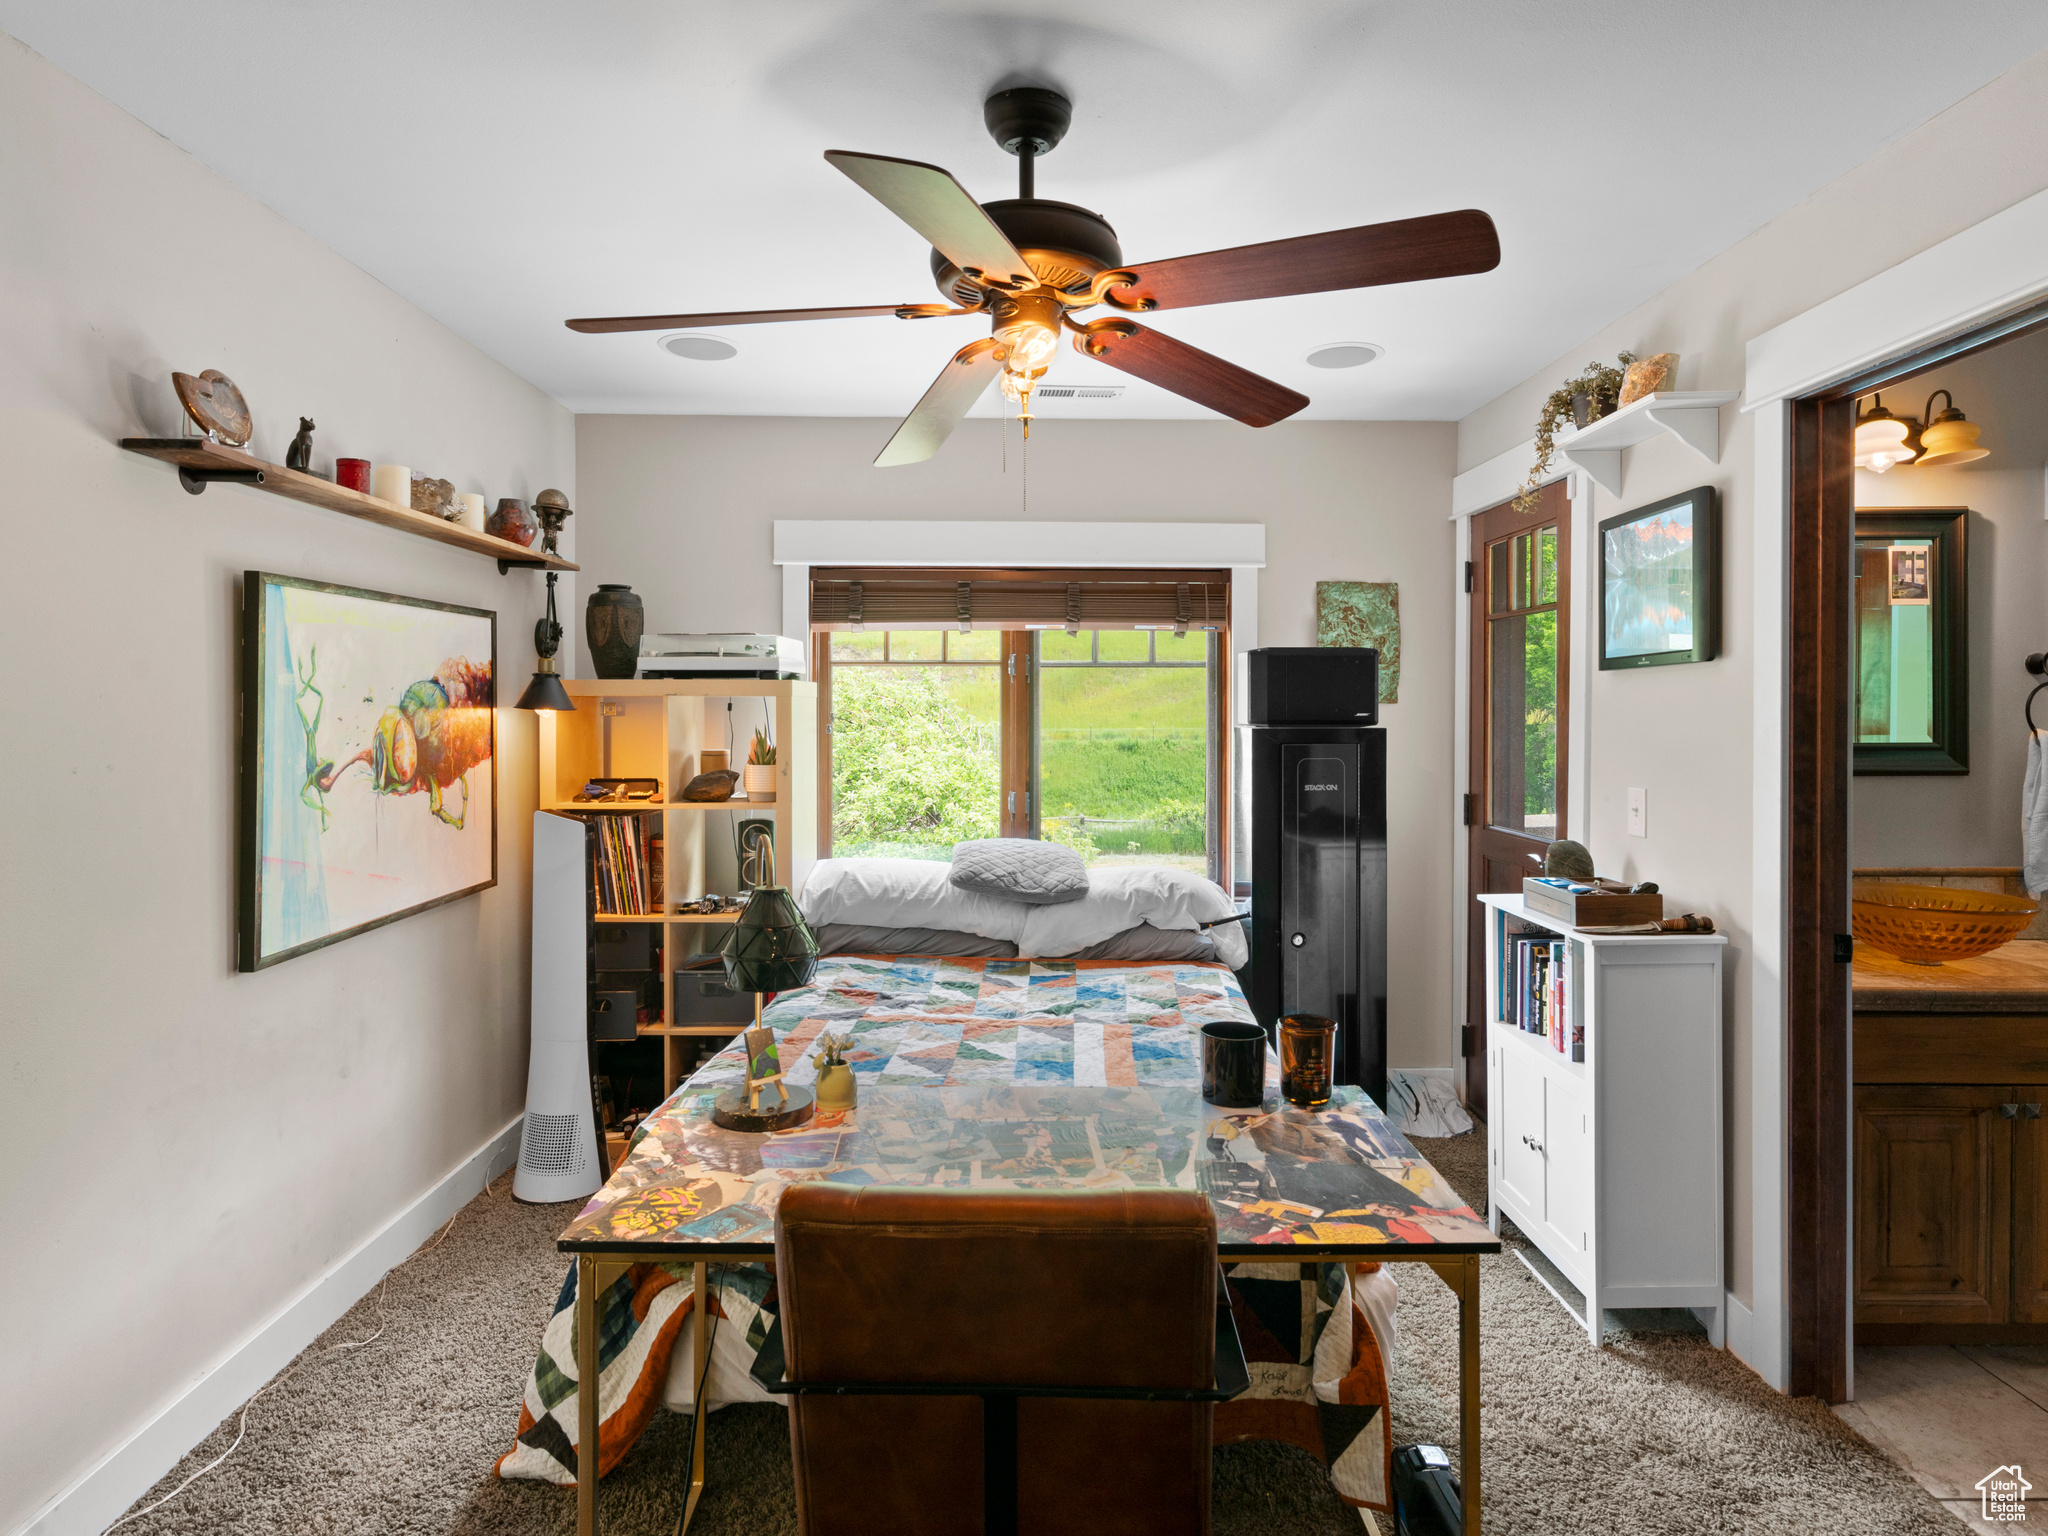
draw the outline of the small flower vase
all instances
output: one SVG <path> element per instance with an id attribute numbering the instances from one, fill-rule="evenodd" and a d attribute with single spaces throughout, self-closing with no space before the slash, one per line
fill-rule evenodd
<path id="1" fill-rule="evenodd" d="M 776 765 L 747 763 L 744 767 L 744 786 L 747 798 L 754 802 L 773 803 L 776 797 Z"/>
<path id="2" fill-rule="evenodd" d="M 853 1110 L 857 1101 L 857 1081 L 850 1065 L 845 1063 L 827 1064 L 821 1059 L 818 1064 L 818 1074 L 815 1087 L 817 1108 L 821 1112 Z"/>

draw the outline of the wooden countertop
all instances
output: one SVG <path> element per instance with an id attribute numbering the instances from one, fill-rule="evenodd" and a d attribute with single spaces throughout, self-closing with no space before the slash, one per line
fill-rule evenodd
<path id="1" fill-rule="evenodd" d="M 1909 964 L 1859 942 L 1852 970 L 1853 1008 L 1859 1012 L 1962 1013 L 2048 1013 L 2048 942 L 2015 940 L 1984 956 L 1941 964 L 1936 967 Z"/>

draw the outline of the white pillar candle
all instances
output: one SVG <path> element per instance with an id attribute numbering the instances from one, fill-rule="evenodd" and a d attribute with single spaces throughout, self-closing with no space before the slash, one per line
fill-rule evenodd
<path id="1" fill-rule="evenodd" d="M 486 514 L 484 496 L 479 493 L 460 493 L 459 498 L 462 506 L 462 510 L 458 520 L 462 526 L 480 532 L 484 530 Z"/>
<path id="2" fill-rule="evenodd" d="M 372 493 L 375 497 L 403 508 L 411 509 L 411 490 L 412 472 L 408 466 L 379 464 L 373 470 Z"/>

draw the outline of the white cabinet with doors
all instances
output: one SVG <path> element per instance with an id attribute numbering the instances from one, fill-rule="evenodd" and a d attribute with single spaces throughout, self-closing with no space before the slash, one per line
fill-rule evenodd
<path id="1" fill-rule="evenodd" d="M 1603 935 L 1584 932 L 1530 912 L 1519 896 L 1486 895 L 1487 1066 L 1493 1094 L 1488 1121 L 1489 1223 L 1497 1233 L 1506 1218 L 1579 1291 L 1582 1311 L 1526 1255 L 1514 1250 L 1600 1342 L 1603 1309 L 1686 1308 L 1696 1311 L 1717 1348 L 1726 1335 L 1723 1244 L 1722 954 L 1727 940 L 1721 934 Z M 1583 1061 L 1503 1017 L 1514 971 L 1514 939 L 1533 932 L 1568 944 L 1566 1035 L 1583 1030 Z"/>

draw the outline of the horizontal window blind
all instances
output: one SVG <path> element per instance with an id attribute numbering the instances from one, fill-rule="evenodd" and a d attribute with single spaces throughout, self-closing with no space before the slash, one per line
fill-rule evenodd
<path id="1" fill-rule="evenodd" d="M 1068 630 L 1166 628 L 1181 632 L 1229 627 L 1229 570 L 1028 570 L 813 567 L 810 582 L 810 627 L 828 631 L 934 628 L 985 629 L 1056 627 Z"/>

